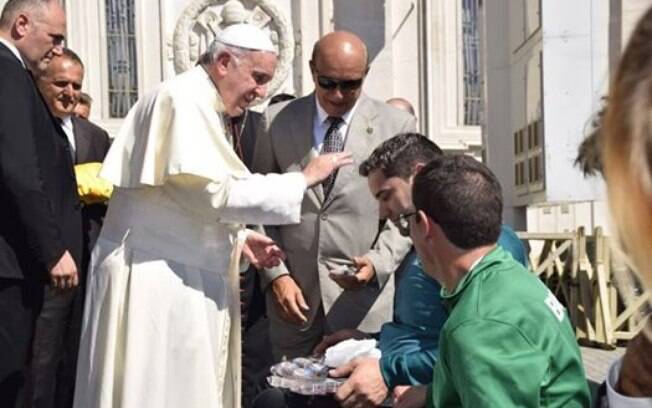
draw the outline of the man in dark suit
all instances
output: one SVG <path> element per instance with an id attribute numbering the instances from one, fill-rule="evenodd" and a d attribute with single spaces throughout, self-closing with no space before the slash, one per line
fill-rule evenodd
<path id="1" fill-rule="evenodd" d="M 49 283 L 63 291 L 78 285 L 77 263 L 81 258 L 82 235 L 81 211 L 71 159 L 64 135 L 49 112 L 33 82 L 30 71 L 34 72 L 38 65 L 61 53 L 65 30 L 65 12 L 57 1 L 8 0 L 0 16 L 0 129 L 0 242 L 0 399 L 4 407 L 23 406 L 25 374 L 35 319 L 40 310 L 44 284 Z"/>
<path id="2" fill-rule="evenodd" d="M 80 333 L 86 273 L 90 258 L 90 252 L 99 234 L 106 209 L 105 203 L 84 204 L 82 208 L 82 217 L 84 237 L 83 254 L 81 260 L 80 279 L 81 285 L 74 289 L 63 292 L 49 286 L 45 288 L 43 308 L 37 319 L 33 345 L 30 375 L 30 398 L 34 407 L 71 407 L 74 390 L 76 359 Z M 70 49 L 64 48 L 62 55 L 53 57 L 47 67 L 40 74 L 37 84 L 51 113 L 56 117 L 68 140 L 72 160 L 75 165 L 103 161 L 110 146 L 110 140 L 106 131 L 86 120 L 74 116 L 74 109 L 79 100 L 84 73 L 84 66 L 79 56 Z"/>

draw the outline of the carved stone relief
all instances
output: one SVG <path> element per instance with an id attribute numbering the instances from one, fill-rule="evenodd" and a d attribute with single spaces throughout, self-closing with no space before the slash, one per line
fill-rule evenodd
<path id="1" fill-rule="evenodd" d="M 282 13 L 272 0 L 193 0 L 184 10 L 177 21 L 173 37 L 172 48 L 174 68 L 176 73 L 181 73 L 194 66 L 200 56 L 208 47 L 215 37 L 216 33 L 229 25 L 244 22 L 253 24 L 268 32 L 278 51 L 279 60 L 275 74 L 268 87 L 268 95 L 273 95 L 286 79 L 292 63 L 294 50 L 294 42 L 290 26 Z"/>

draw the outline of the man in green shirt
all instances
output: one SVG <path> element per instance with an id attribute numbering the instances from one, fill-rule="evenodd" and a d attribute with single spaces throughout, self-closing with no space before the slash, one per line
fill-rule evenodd
<path id="1" fill-rule="evenodd" d="M 427 407 L 513 407 L 585 407 L 590 405 L 589 392 L 577 343 L 564 308 L 538 278 L 528 272 L 502 249 L 496 245 L 501 226 L 502 198 L 499 182 L 487 167 L 468 156 L 451 155 L 436 158 L 415 177 L 413 188 L 415 211 L 407 214 L 412 239 L 425 271 L 442 285 L 441 297 L 451 313 L 440 334 L 439 359 L 435 369 L 432 389 L 428 396 Z"/>

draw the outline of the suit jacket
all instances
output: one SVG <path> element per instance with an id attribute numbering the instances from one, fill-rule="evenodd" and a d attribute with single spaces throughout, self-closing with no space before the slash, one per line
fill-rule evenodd
<path id="1" fill-rule="evenodd" d="M 73 131 L 75 142 L 75 164 L 80 164 L 92 162 L 103 162 L 111 143 L 108 133 L 103 129 L 89 121 L 78 117 L 72 117 Z M 82 217 L 84 237 L 84 252 L 82 264 L 84 274 L 93 247 L 99 235 L 106 211 L 107 207 L 105 203 L 96 203 L 98 204 L 84 205 L 82 208 Z"/>
<path id="2" fill-rule="evenodd" d="M 0 277 L 17 279 L 48 280 L 48 269 L 68 250 L 79 265 L 82 243 L 81 208 L 67 140 L 65 134 L 48 110 L 29 73 L 11 51 L 4 45 L 0 44 L 0 132 L 0 223 Z"/>
<path id="3" fill-rule="evenodd" d="M 352 153 L 354 164 L 340 169 L 329 197 L 325 200 L 321 184 L 307 190 L 302 205 L 301 224 L 268 228 L 268 234 L 277 240 L 288 256 L 285 265 L 263 272 L 264 284 L 283 274 L 290 273 L 301 288 L 310 308 L 309 322 L 314 319 L 321 304 L 325 313 L 328 328 L 333 331 L 346 327 L 377 332 L 381 324 L 391 319 L 394 287 L 394 280 L 389 278 L 410 249 L 410 240 L 400 236 L 393 224 L 387 222 L 380 233 L 378 206 L 368 187 L 366 178 L 359 175 L 358 167 L 380 143 L 402 132 L 415 131 L 414 117 L 362 94 L 348 129 L 344 150 Z M 261 173 L 299 171 L 317 154 L 313 146 L 313 121 L 316 114 L 315 95 L 311 95 L 270 107 L 264 120 L 266 132 L 258 136 L 254 158 L 254 170 Z M 348 258 L 365 255 L 373 261 L 376 271 L 376 280 L 360 290 L 344 291 L 329 277 L 328 258 Z M 283 336 L 277 332 L 285 330 L 291 335 L 292 326 L 279 324 L 271 329 L 277 338 Z M 272 321 L 281 322 L 274 318 L 276 308 L 268 308 Z"/>

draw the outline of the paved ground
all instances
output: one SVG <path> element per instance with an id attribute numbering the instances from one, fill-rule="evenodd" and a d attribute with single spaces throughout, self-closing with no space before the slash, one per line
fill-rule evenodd
<path id="1" fill-rule="evenodd" d="M 623 355 L 625 348 L 623 347 L 619 347 L 614 350 L 605 350 L 597 348 L 585 347 L 580 347 L 586 372 L 587 379 L 595 383 L 601 383 L 604 379 L 611 362 Z"/>

